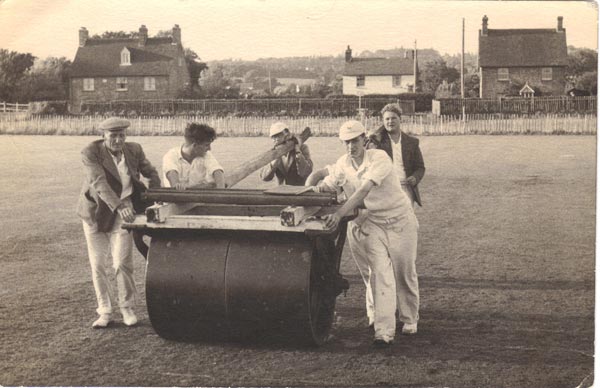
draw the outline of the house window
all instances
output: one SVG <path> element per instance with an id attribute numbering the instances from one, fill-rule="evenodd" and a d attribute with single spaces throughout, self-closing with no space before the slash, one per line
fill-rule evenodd
<path id="1" fill-rule="evenodd" d="M 401 76 L 397 75 L 392 77 L 392 81 L 393 87 L 400 87 L 401 85 Z"/>
<path id="2" fill-rule="evenodd" d="M 552 68 L 542 68 L 542 80 L 547 81 L 551 81 L 552 79 Z"/>
<path id="3" fill-rule="evenodd" d="M 509 69 L 507 68 L 498 68 L 498 81 L 509 81 Z"/>
<path id="4" fill-rule="evenodd" d="M 156 90 L 155 79 L 155 77 L 144 77 L 144 90 L 149 91 L 151 91 Z"/>
<path id="5" fill-rule="evenodd" d="M 358 75 L 356 79 L 356 87 L 364 87 L 365 85 L 365 76 L 361 75 Z"/>
<path id="6" fill-rule="evenodd" d="M 83 90 L 86 91 L 94 91 L 94 79 L 92 78 L 84 78 L 83 81 Z"/>
<path id="7" fill-rule="evenodd" d="M 117 77 L 117 90 L 122 91 L 126 91 L 127 89 L 127 78 L 125 77 Z"/>
<path id="8" fill-rule="evenodd" d="M 129 65 L 131 65 L 131 59 L 129 50 L 125 47 L 121 52 L 121 61 L 120 65 L 124 66 Z"/>

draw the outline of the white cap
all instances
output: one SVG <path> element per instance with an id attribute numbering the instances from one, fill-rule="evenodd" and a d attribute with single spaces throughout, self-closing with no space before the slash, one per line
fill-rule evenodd
<path id="1" fill-rule="evenodd" d="M 273 136 L 278 134 L 282 132 L 286 129 L 288 129 L 287 125 L 285 123 L 281 122 L 277 122 L 273 124 L 272 124 L 269 131 L 269 136 Z"/>
<path id="2" fill-rule="evenodd" d="M 339 138 L 344 141 L 353 139 L 361 135 L 365 134 L 365 128 L 359 121 L 351 120 L 346 122 L 340 127 L 339 132 Z"/>

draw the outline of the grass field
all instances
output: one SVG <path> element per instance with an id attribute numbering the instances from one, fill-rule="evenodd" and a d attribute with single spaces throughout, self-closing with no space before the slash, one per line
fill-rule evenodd
<path id="1" fill-rule="evenodd" d="M 95 302 L 81 225 L 74 212 L 82 178 L 79 152 L 93 137 L 0 136 L 0 231 L 0 334 L 0 386 L 38 385 L 199 386 L 369 385 L 475 387 L 574 387 L 593 370 L 596 137 L 590 136 L 491 136 L 421 137 L 421 146 L 428 169 L 421 185 L 424 207 L 417 210 L 420 226 L 418 268 L 422 300 L 419 333 L 413 337 L 398 336 L 394 347 L 383 351 L 371 348 L 372 335 L 366 327 L 363 298 L 364 288 L 347 249 L 343 255 L 342 272 L 352 283 L 347 296 L 338 298 L 337 311 L 339 318 L 332 341 L 318 349 L 300 349 L 268 344 L 214 344 L 169 342 L 157 336 L 149 323 L 144 302 L 144 259 L 136 253 L 136 279 L 141 295 L 137 310 L 142 320 L 139 326 L 128 329 L 120 322 L 103 331 L 90 329 L 95 316 Z M 216 158 L 228 169 L 271 145 L 267 138 L 219 138 L 212 147 Z M 315 138 L 308 141 L 317 167 L 334 161 L 344 150 L 335 138 Z M 159 166 L 162 154 L 181 140 L 176 137 L 140 137 L 128 139 L 142 143 L 152 163 Z M 239 188 L 264 187 L 255 173 L 240 184 Z"/>

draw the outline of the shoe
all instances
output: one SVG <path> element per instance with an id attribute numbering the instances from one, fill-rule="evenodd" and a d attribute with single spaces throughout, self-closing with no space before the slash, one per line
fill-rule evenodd
<path id="1" fill-rule="evenodd" d="M 377 348 L 385 348 L 390 346 L 393 345 L 393 340 L 385 341 L 387 340 L 376 338 L 373 342 L 373 346 Z"/>
<path id="2" fill-rule="evenodd" d="M 109 324 L 111 322 L 111 318 L 110 314 L 101 314 L 97 320 L 93 322 L 92 327 L 93 328 L 106 328 Z"/>
<path id="3" fill-rule="evenodd" d="M 413 335 L 417 333 L 417 323 L 413 323 L 415 324 L 404 324 L 402 328 L 402 334 L 407 335 Z"/>
<path id="4" fill-rule="evenodd" d="M 129 326 L 133 326 L 137 324 L 138 320 L 135 314 L 131 308 L 121 308 L 121 313 L 123 317 L 123 321 L 125 325 Z"/>

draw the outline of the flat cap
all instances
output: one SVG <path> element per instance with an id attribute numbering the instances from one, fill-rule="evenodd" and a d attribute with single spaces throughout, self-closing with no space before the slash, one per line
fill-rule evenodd
<path id="1" fill-rule="evenodd" d="M 116 117 L 111 117 L 106 119 L 99 124 L 99 129 L 102 130 L 114 131 L 128 128 L 130 126 L 130 122 L 128 120 Z"/>

